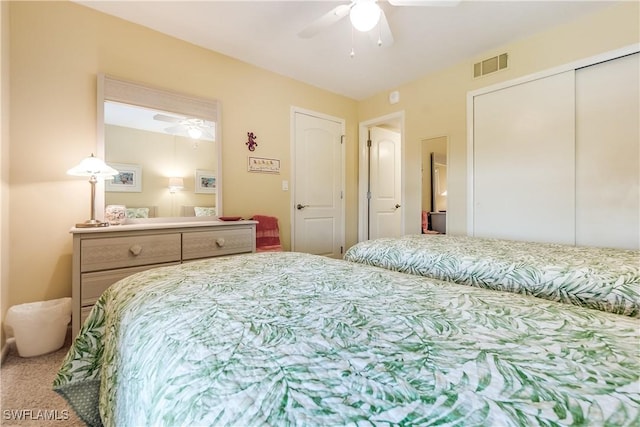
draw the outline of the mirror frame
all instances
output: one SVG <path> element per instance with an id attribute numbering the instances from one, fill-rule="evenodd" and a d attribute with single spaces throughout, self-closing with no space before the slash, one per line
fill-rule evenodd
<path id="1" fill-rule="evenodd" d="M 104 106 L 105 101 L 112 101 L 172 113 L 214 121 L 215 125 L 216 176 L 217 188 L 215 195 L 217 216 L 223 216 L 222 195 L 222 155 L 221 132 L 221 109 L 219 101 L 191 96 L 153 87 L 103 74 L 98 74 L 97 89 L 97 149 L 96 155 L 103 160 L 106 152 L 105 139 Z M 104 181 L 100 180 L 96 186 L 96 197 L 95 201 L 96 211 L 103 217 L 105 206 L 105 188 Z"/>

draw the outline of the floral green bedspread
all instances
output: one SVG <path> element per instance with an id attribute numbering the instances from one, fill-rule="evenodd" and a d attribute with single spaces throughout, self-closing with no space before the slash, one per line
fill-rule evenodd
<path id="1" fill-rule="evenodd" d="M 476 426 L 596 425 L 637 426 L 640 422 L 640 319 L 510 293 L 476 288 L 334 259 L 298 253 L 283 252 L 253 254 L 207 260 L 141 272 L 114 284 L 101 296 L 63 362 L 53 386 L 90 425 L 123 426 L 246 426 L 431 425 Z"/>
<path id="2" fill-rule="evenodd" d="M 491 289 L 519 293 L 640 318 L 640 251 L 527 242 L 461 236 L 439 235 L 408 235 L 400 238 L 384 238 L 361 242 L 348 249 L 344 256 L 345 260 L 381 267 L 397 271 Z"/>

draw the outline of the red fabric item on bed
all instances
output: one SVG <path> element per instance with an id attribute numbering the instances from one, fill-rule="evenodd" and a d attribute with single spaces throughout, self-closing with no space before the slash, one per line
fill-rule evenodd
<path id="1" fill-rule="evenodd" d="M 279 232 L 278 221 L 276 217 L 260 215 L 254 215 L 252 219 L 259 222 L 256 226 L 256 249 L 258 252 L 267 251 L 281 251 L 282 249 L 279 237 Z"/>

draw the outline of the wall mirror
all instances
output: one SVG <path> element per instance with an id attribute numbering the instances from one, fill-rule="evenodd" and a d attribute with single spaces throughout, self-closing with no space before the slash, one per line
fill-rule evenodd
<path id="1" fill-rule="evenodd" d="M 433 152 L 431 155 L 431 177 L 432 190 L 431 192 L 432 196 L 432 212 L 446 212 L 447 208 L 447 159 L 445 154 Z"/>
<path id="2" fill-rule="evenodd" d="M 448 193 L 447 188 L 447 169 L 448 137 L 442 136 L 423 140 L 421 144 L 422 186 L 422 221 L 421 228 L 423 233 L 437 232 L 438 233 L 446 233 L 446 217 Z"/>
<path id="3" fill-rule="evenodd" d="M 222 216 L 220 105 L 218 101 L 188 96 L 103 75 L 98 75 L 98 140 L 97 155 L 121 173 L 113 179 L 103 182 L 96 195 L 96 209 L 101 213 L 107 205 L 125 205 L 129 219 L 156 218 L 191 216 Z"/>

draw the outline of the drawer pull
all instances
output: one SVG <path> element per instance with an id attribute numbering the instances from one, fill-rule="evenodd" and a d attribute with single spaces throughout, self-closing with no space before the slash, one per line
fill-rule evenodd
<path id="1" fill-rule="evenodd" d="M 129 250 L 134 256 L 138 256 L 142 251 L 142 246 L 138 244 L 137 244 L 130 246 Z"/>
<path id="2" fill-rule="evenodd" d="M 223 247 L 225 243 L 225 239 L 221 237 L 220 237 L 216 239 L 216 245 L 221 248 L 222 247 Z"/>

